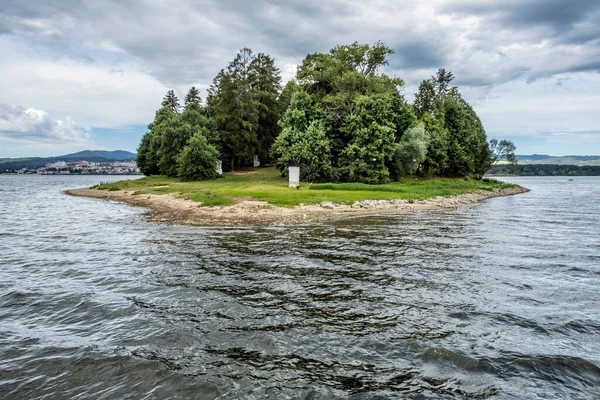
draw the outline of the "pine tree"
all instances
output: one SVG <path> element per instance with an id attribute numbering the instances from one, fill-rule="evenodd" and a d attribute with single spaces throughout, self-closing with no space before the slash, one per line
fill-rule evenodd
<path id="1" fill-rule="evenodd" d="M 161 107 L 166 107 L 170 108 L 173 112 L 178 113 L 180 109 L 179 99 L 178 98 L 173 90 L 169 90 L 167 94 L 164 98 L 161 104 L 163 106 Z"/>
<path id="2" fill-rule="evenodd" d="M 434 77 L 433 75 L 430 81 L 435 85 L 436 91 L 438 96 L 442 96 L 448 93 L 457 87 L 450 87 L 450 83 L 454 80 L 454 76 L 452 72 L 448 71 L 447 72 L 444 68 L 440 68 Z"/>
<path id="3" fill-rule="evenodd" d="M 250 65 L 254 57 L 250 49 L 245 48 L 240 51 L 229 65 L 226 71 L 220 71 L 209 90 L 208 102 L 209 115 L 213 117 L 218 130 L 220 134 L 224 156 L 229 162 L 230 169 L 234 169 L 238 165 L 248 164 L 256 153 L 258 145 L 257 140 L 258 113 L 256 99 L 251 87 L 250 72 Z"/>
<path id="4" fill-rule="evenodd" d="M 224 73 L 219 83 L 219 97 L 213 109 L 215 113 L 214 118 L 222 140 L 223 150 L 225 157 L 229 162 L 231 170 L 235 169 L 236 165 L 240 164 L 249 163 L 254 155 L 257 146 L 256 139 L 256 130 L 257 116 L 252 100 L 239 86 L 239 82 L 234 81 L 231 75 Z"/>
<path id="5" fill-rule="evenodd" d="M 185 105 L 186 109 L 190 104 L 195 104 L 200 105 L 201 103 L 201 99 L 199 90 L 194 87 L 196 86 L 192 86 L 186 95 L 185 100 Z"/>
<path id="6" fill-rule="evenodd" d="M 258 144 L 257 153 L 262 164 L 266 164 L 268 160 L 269 151 L 280 131 L 278 121 L 281 115 L 281 110 L 278 103 L 278 95 L 281 90 L 281 78 L 279 69 L 275 65 L 274 61 L 270 56 L 260 53 L 250 62 L 250 73 L 249 77 L 252 91 L 257 102 L 258 112 L 257 138 Z"/>
<path id="7" fill-rule="evenodd" d="M 426 113 L 434 114 L 436 103 L 436 91 L 434 83 L 430 80 L 423 80 L 420 84 L 417 92 L 415 96 L 413 104 L 416 114 L 420 119 Z"/>
<path id="8" fill-rule="evenodd" d="M 218 103 L 220 98 L 220 84 L 225 72 L 222 68 L 214 78 L 211 85 L 207 91 L 206 106 L 207 114 L 212 117 L 214 117 L 216 112 L 216 108 L 218 107 Z"/>

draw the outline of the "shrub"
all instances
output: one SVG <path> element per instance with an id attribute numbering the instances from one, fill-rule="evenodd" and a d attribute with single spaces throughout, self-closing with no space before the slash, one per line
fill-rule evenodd
<path id="1" fill-rule="evenodd" d="M 216 167 L 219 154 L 215 147 L 209 144 L 201 129 L 191 137 L 187 144 L 183 149 L 177 161 L 179 176 L 184 180 L 192 181 L 193 180 L 199 180 L 214 179 L 218 177 Z"/>

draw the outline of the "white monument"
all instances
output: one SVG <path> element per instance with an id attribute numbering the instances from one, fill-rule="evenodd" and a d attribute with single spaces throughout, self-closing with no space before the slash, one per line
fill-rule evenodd
<path id="1" fill-rule="evenodd" d="M 299 188 L 300 184 L 300 168 L 299 163 L 295 160 L 293 159 L 288 162 L 289 178 L 289 187 Z"/>
<path id="2" fill-rule="evenodd" d="M 222 162 L 221 160 L 217 160 L 216 165 L 216 171 L 218 175 L 222 175 L 223 173 L 222 166 Z"/>
<path id="3" fill-rule="evenodd" d="M 260 161 L 258 155 L 255 155 L 254 158 L 253 163 L 254 167 L 259 167 L 260 165 Z"/>

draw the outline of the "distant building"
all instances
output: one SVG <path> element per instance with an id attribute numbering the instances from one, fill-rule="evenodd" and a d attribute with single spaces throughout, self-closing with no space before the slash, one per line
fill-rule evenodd
<path id="1" fill-rule="evenodd" d="M 67 163 L 63 161 L 59 161 L 61 162 L 50 163 L 46 165 L 46 168 L 50 168 L 61 169 L 67 168 Z"/>

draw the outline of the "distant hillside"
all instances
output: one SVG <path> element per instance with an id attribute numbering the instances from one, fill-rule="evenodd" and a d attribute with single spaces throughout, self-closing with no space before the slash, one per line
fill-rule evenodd
<path id="1" fill-rule="evenodd" d="M 526 164 L 528 165 L 519 164 L 515 168 L 509 165 L 496 165 L 487 173 L 491 175 L 507 175 L 528 176 L 600 176 L 600 165 L 569 165 L 547 164 Z"/>
<path id="2" fill-rule="evenodd" d="M 101 158 L 113 161 L 132 161 L 136 159 L 136 154 L 126 151 L 120 150 L 110 151 L 87 150 L 65 155 L 56 158 L 64 159 L 88 161 L 88 158 Z"/>
<path id="3" fill-rule="evenodd" d="M 535 154 L 531 155 L 515 155 L 520 165 L 546 164 L 561 165 L 577 165 L 581 166 L 588 165 L 600 165 L 600 156 L 587 155 L 585 156 L 577 156 L 573 155 L 567 156 L 555 156 Z"/>
<path id="4" fill-rule="evenodd" d="M 122 161 L 134 161 L 137 154 L 121 150 L 109 151 L 85 150 L 80 152 L 53 157 L 38 157 L 26 158 L 4 159 L 0 159 L 0 172 L 4 170 L 15 170 L 25 168 L 33 169 L 42 167 L 49 163 L 52 163 L 60 161 L 78 161 L 99 162 Z"/>

